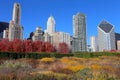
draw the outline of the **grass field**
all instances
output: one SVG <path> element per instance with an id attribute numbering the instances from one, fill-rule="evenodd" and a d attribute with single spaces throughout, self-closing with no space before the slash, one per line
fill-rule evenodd
<path id="1" fill-rule="evenodd" d="M 120 57 L 114 56 L 100 56 L 102 57 L 92 58 L 82 58 L 72 57 L 54 58 L 49 58 L 35 59 L 30 59 L 24 58 L 15 60 L 1 59 L 0 62 L 0 80 L 120 80 Z"/>

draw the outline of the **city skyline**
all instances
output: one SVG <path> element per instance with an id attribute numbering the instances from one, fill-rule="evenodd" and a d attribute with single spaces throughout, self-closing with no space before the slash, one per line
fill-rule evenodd
<path id="1" fill-rule="evenodd" d="M 28 37 L 30 32 L 35 31 L 35 30 L 37 26 L 41 26 L 43 29 L 43 30 L 47 29 L 47 21 L 48 17 L 52 15 L 55 18 L 56 22 L 56 31 L 61 31 L 70 33 L 71 36 L 73 36 L 73 27 L 72 16 L 78 12 L 83 13 L 86 15 L 87 33 L 87 35 L 88 45 L 89 43 L 90 36 L 96 36 L 98 31 L 97 30 L 98 24 L 104 19 L 113 24 L 115 28 L 115 32 L 119 33 L 120 27 L 119 29 L 120 23 L 120 15 L 117 15 L 120 13 L 119 6 L 120 8 L 119 3 L 120 1 L 118 0 L 114 1 L 105 0 L 107 1 L 99 0 L 101 1 L 96 1 L 90 0 L 92 1 L 78 0 L 74 1 L 74 0 L 69 1 L 69 0 L 64 1 L 64 0 L 59 1 L 57 0 L 34 0 L 34 1 L 32 0 L 28 2 L 27 0 L 26 1 L 14 0 L 2 0 L 0 4 L 0 8 L 2 11 L 0 15 L 0 21 L 2 21 L 9 22 L 12 18 L 12 11 L 13 5 L 15 2 L 19 2 L 21 5 L 22 10 L 21 19 L 21 24 L 24 28 L 24 38 L 26 38 Z M 6 5 L 2 4 L 5 3 L 6 3 Z"/>

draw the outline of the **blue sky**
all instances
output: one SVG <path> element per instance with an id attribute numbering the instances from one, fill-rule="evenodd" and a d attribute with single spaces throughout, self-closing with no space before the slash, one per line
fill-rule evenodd
<path id="1" fill-rule="evenodd" d="M 54 16 L 54 17 L 56 21 L 56 31 L 61 31 L 70 33 L 70 35 L 73 35 L 73 25 L 72 21 L 73 15 L 74 15 L 78 12 L 83 13 L 86 15 L 87 29 L 87 41 L 89 45 L 90 40 L 90 36 L 96 36 L 97 34 L 97 27 L 98 25 L 103 19 L 108 21 L 109 22 L 114 25 L 115 29 L 115 32 L 120 33 L 120 0 L 0 0 L 0 21 L 4 21 L 9 22 L 12 18 L 13 5 L 15 2 L 19 2 L 21 5 L 22 10 L 21 17 L 21 25 L 23 25 L 24 29 L 24 38 L 26 38 L 28 37 L 30 32 L 35 31 L 35 30 L 37 26 L 41 26 L 45 31 L 46 27 L 47 20 L 50 15 Z"/>

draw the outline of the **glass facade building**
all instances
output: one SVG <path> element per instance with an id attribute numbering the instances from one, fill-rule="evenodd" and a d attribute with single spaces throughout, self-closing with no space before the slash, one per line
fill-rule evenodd
<path id="1" fill-rule="evenodd" d="M 115 42 L 115 36 L 114 27 L 109 23 L 106 21 L 104 20 L 99 24 L 98 29 L 98 39 L 99 51 L 110 50 L 115 50 L 116 49 Z"/>
<path id="2" fill-rule="evenodd" d="M 84 14 L 78 13 L 77 14 L 73 16 L 73 35 L 74 33 L 73 38 L 74 36 L 73 41 L 73 48 L 72 51 L 73 49 L 72 53 L 73 52 L 83 51 L 81 52 L 87 51 L 86 46 L 87 48 L 86 37 L 86 16 Z"/>

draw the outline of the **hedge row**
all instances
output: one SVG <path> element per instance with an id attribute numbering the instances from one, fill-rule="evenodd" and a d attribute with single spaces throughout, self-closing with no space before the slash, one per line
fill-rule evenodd
<path id="1" fill-rule="evenodd" d="M 77 52 L 73 54 L 66 54 L 52 53 L 21 53 L 7 52 L 0 52 L 0 58 L 7 58 L 14 59 L 25 58 L 29 58 L 40 59 L 46 57 L 54 57 L 58 58 L 65 57 L 72 57 L 70 56 L 85 58 L 92 58 L 102 56 L 119 56 L 120 58 L 120 53 L 105 52 Z"/>
<path id="2" fill-rule="evenodd" d="M 74 53 L 75 58 L 76 57 L 87 58 L 92 58 L 102 56 L 119 56 L 120 58 L 120 53 L 114 52 L 78 52 Z"/>
<path id="3" fill-rule="evenodd" d="M 7 58 L 14 59 L 25 58 L 29 58 L 40 59 L 46 57 L 57 57 L 55 58 L 68 57 L 73 56 L 73 54 L 65 54 L 51 53 L 21 53 L 7 52 L 0 52 L 0 58 Z"/>

